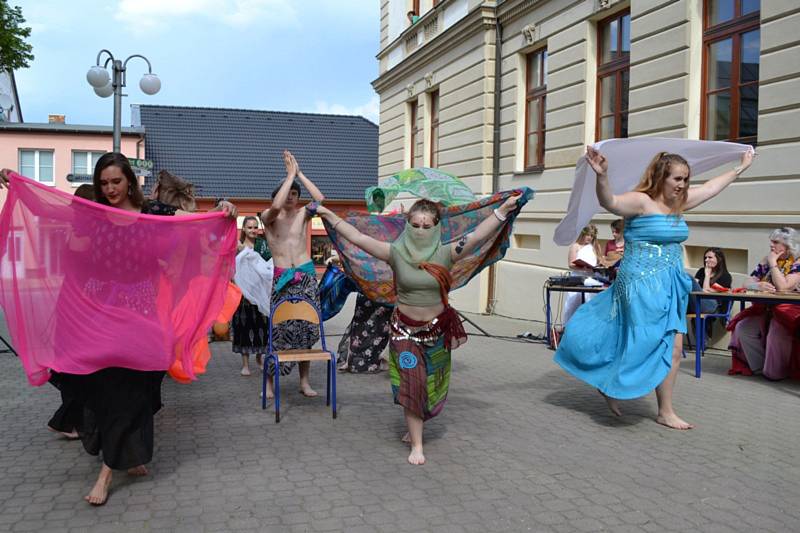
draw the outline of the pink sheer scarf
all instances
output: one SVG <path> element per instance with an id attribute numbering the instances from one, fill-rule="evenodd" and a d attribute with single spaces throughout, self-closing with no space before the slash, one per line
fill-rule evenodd
<path id="1" fill-rule="evenodd" d="M 183 216 L 177 219 L 127 212 L 76 197 L 12 173 L 7 198 L 0 217 L 0 304 L 5 312 L 11 338 L 31 385 L 42 385 L 49 377 L 49 370 L 84 375 L 110 366 L 142 370 L 167 370 L 178 360 L 189 379 L 195 379 L 191 348 L 204 336 L 222 309 L 228 285 L 233 274 L 236 249 L 236 225 L 219 213 Z"/>

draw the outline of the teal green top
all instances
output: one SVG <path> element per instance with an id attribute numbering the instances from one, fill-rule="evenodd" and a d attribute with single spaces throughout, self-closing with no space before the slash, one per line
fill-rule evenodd
<path id="1" fill-rule="evenodd" d="M 397 296 L 397 301 L 402 304 L 421 307 L 427 307 L 436 305 L 442 302 L 439 283 L 431 274 L 406 261 L 397 252 L 395 244 L 391 245 L 389 261 L 394 273 Z M 450 269 L 452 265 L 450 246 L 442 244 L 431 258 L 429 262 L 438 264 Z"/>

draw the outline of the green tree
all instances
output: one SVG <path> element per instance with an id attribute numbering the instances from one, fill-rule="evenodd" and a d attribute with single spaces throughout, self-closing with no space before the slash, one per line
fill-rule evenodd
<path id="1" fill-rule="evenodd" d="M 15 70 L 29 66 L 29 62 L 33 60 L 32 46 L 24 40 L 31 35 L 31 28 L 21 26 L 25 21 L 20 7 L 9 7 L 7 0 L 0 0 L 0 70 Z"/>

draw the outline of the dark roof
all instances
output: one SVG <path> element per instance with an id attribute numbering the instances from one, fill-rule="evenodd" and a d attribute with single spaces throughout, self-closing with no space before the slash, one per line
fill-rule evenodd
<path id="1" fill-rule="evenodd" d="M 195 183 L 200 198 L 270 198 L 272 190 L 287 176 L 282 158 L 283 148 L 292 151 L 304 172 L 320 189 L 327 198 L 363 201 L 365 188 L 377 184 L 378 166 L 378 126 L 360 116 L 352 116 L 232 109 L 140 105 L 138 110 L 141 124 L 146 129 L 145 146 L 146 157 L 154 163 L 153 176 L 163 169 Z M 147 179 L 146 188 L 150 186 L 152 179 Z"/>

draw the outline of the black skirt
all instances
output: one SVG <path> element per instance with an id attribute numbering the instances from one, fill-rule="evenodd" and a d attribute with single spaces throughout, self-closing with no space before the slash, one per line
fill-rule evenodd
<path id="1" fill-rule="evenodd" d="M 257 306 L 253 304 L 243 297 L 232 319 L 232 329 L 233 333 L 232 348 L 232 352 L 240 354 L 263 354 L 267 352 L 268 334 L 268 326 L 267 317 L 260 312 Z"/>
<path id="2" fill-rule="evenodd" d="M 153 416 L 161 407 L 161 385 L 165 371 L 143 371 L 121 368 L 107 368 L 87 375 L 59 374 L 59 388 L 83 406 L 82 422 L 77 429 L 85 449 L 90 455 L 97 455 L 102 452 L 104 464 L 115 470 L 124 470 L 148 463 L 152 460 L 154 444 L 154 425 Z"/>
<path id="3" fill-rule="evenodd" d="M 82 426 L 84 405 L 79 399 L 72 395 L 70 390 L 62 387 L 63 377 L 65 375 L 51 370 L 51 375 L 49 382 L 61 392 L 62 404 L 49 421 L 48 426 L 53 429 L 60 432 L 69 433 L 76 431 Z"/>

